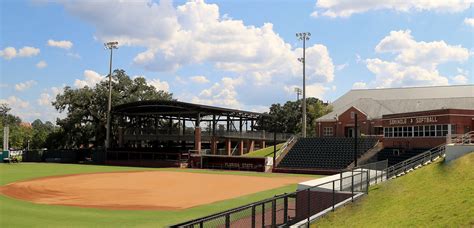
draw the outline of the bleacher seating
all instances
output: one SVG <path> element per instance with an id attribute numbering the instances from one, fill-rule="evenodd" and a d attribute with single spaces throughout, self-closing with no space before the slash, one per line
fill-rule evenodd
<path id="1" fill-rule="evenodd" d="M 314 169 L 322 169 L 335 170 L 344 169 L 353 162 L 354 142 L 354 138 L 336 137 L 324 137 L 322 138 L 300 138 L 298 141 L 278 165 L 278 168 Z M 358 139 L 358 156 L 359 156 L 376 145 L 378 139 L 374 137 L 362 137 Z"/>
<path id="2" fill-rule="evenodd" d="M 408 150 L 393 148 L 384 148 L 384 149 L 380 151 L 377 155 L 377 160 L 379 161 L 388 160 L 388 166 L 391 166 L 410 158 L 422 153 L 428 150 L 423 148 L 417 149 L 412 149 Z"/>

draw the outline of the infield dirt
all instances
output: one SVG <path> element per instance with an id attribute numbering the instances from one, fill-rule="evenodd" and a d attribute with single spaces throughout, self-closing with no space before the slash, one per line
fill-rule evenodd
<path id="1" fill-rule="evenodd" d="M 50 177 L 11 183 L 0 187 L 0 193 L 18 199 L 25 200 L 40 204 L 63 205 L 94 208 L 133 210 L 178 210 L 216 202 L 288 185 L 311 179 L 310 177 L 291 177 L 287 176 L 277 177 L 266 177 L 201 173 L 158 171 L 143 171 L 139 172 L 123 172 L 82 174 Z"/>

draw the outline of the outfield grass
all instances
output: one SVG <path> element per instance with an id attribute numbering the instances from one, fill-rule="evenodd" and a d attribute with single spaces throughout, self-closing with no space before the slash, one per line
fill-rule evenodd
<path id="1" fill-rule="evenodd" d="M 274 147 L 272 146 L 271 146 L 251 152 L 244 155 L 244 156 L 253 157 L 273 157 L 274 153 Z M 278 150 L 285 144 L 283 143 L 279 144 L 277 144 L 277 150 Z"/>
<path id="2" fill-rule="evenodd" d="M 204 216 L 263 199 L 286 192 L 295 191 L 296 185 L 289 185 L 283 187 L 206 205 L 200 206 L 178 211 L 139 211 L 95 209 L 50 205 L 35 204 L 30 202 L 13 199 L 0 194 L 0 227 L 163 227 L 199 217 Z M 60 164 L 32 163 L 21 163 L 19 164 L 0 164 L 0 185 L 4 185 L 15 181 L 49 176 L 82 173 L 125 171 L 150 170 L 161 170 L 183 172 L 192 172 L 239 175 L 276 177 L 282 174 L 272 174 L 249 172 L 240 172 L 190 169 L 158 169 L 127 167 L 84 165 Z M 193 186 L 189 186 L 191 192 Z"/>
<path id="3" fill-rule="evenodd" d="M 474 227 L 474 152 L 450 163 L 439 162 L 424 167 L 406 175 L 371 188 L 368 196 L 355 203 L 340 209 L 316 222 L 312 227 Z"/>

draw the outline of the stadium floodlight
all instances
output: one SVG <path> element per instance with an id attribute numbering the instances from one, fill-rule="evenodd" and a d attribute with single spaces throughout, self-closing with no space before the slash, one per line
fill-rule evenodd
<path id="1" fill-rule="evenodd" d="M 294 91 L 297 95 L 297 101 L 299 101 L 299 97 L 302 93 L 302 92 L 301 88 L 297 87 L 296 88 L 295 86 Z"/>
<path id="2" fill-rule="evenodd" d="M 301 33 L 296 33 L 296 37 L 300 40 L 303 41 L 303 56 L 302 58 L 298 58 L 298 62 L 299 61 L 303 63 L 303 93 L 302 112 L 302 116 L 303 114 L 302 121 L 302 138 L 306 137 L 306 88 L 305 69 L 305 50 L 306 44 L 305 46 L 306 41 L 310 39 L 311 33 L 307 32 L 303 32 Z"/>
<path id="3" fill-rule="evenodd" d="M 109 88 L 108 105 L 106 117 L 107 118 L 106 135 L 106 140 L 105 145 L 106 149 L 109 149 L 110 145 L 111 122 L 111 110 L 112 84 L 111 79 L 112 81 L 112 59 L 113 49 L 118 49 L 118 42 L 116 41 L 112 41 L 114 42 L 110 42 L 104 43 L 104 45 L 105 49 L 109 49 L 110 51 L 109 72 Z"/>

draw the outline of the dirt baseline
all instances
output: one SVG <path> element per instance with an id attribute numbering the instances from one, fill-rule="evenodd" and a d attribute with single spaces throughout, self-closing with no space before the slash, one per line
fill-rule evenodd
<path id="1" fill-rule="evenodd" d="M 198 173 L 163 171 L 144 171 L 142 172 L 124 172 L 83 174 L 43 178 L 26 181 L 16 182 L 0 187 L 0 192 L 8 196 L 41 204 L 62 205 L 97 208 L 139 210 L 179 210 L 242 196 L 299 182 L 310 179 L 302 177 L 264 177 Z"/>

